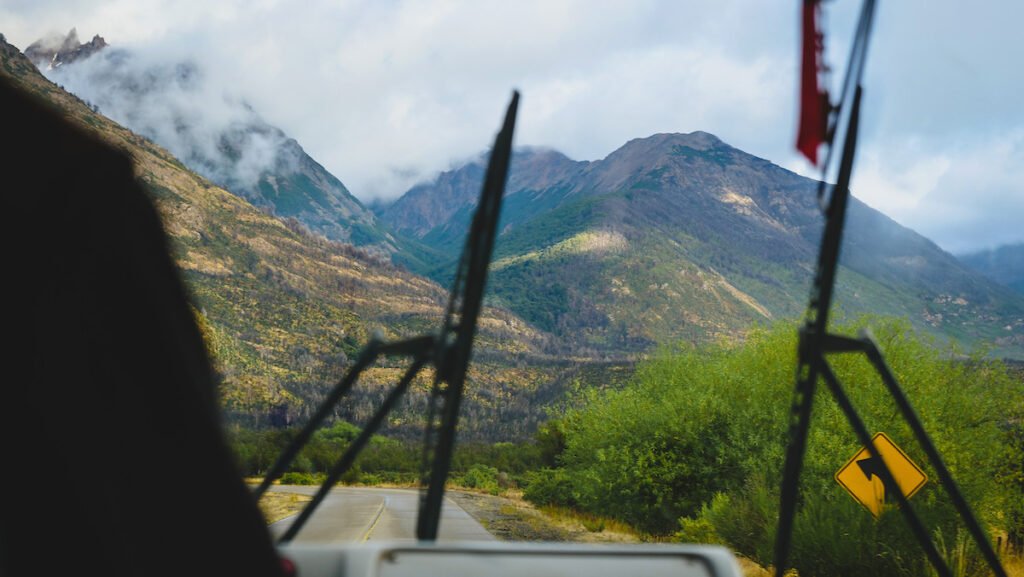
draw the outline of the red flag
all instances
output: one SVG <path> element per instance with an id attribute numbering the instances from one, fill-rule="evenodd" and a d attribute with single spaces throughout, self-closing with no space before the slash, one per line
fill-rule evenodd
<path id="1" fill-rule="evenodd" d="M 819 0 L 804 0 L 802 16 L 802 50 L 800 98 L 800 119 L 796 146 L 811 162 L 817 165 L 818 148 L 826 139 L 829 104 L 827 91 L 819 84 L 819 73 L 825 70 L 823 59 L 823 36 L 818 29 Z"/>

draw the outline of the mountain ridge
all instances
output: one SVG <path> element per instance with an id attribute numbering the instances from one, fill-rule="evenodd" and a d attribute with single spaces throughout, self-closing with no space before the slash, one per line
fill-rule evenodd
<path id="1" fill-rule="evenodd" d="M 816 196 L 817 183 L 728 145 L 710 133 L 699 131 L 687 134 L 663 133 L 631 140 L 599 161 L 580 163 L 567 158 L 547 166 L 542 179 L 520 169 L 533 155 L 528 152 L 513 158 L 492 284 L 496 302 L 559 337 L 571 339 L 584 348 L 599 350 L 625 346 L 627 350 L 644 351 L 658 342 L 740 337 L 749 325 L 800 316 L 806 305 L 823 223 Z M 927 239 L 852 198 L 842 253 L 837 301 L 848 314 L 876 313 L 908 317 L 916 327 L 943 339 L 959 340 L 969 347 L 986 343 L 1003 355 L 1024 356 L 1024 300 L 968 269 Z M 416 219 L 415 208 L 428 202 L 433 190 L 446 186 L 445 197 L 455 202 L 478 182 L 472 169 L 456 169 L 414 189 L 380 213 L 385 222 L 437 249 L 457 245 L 470 204 L 447 206 L 447 219 L 421 220 L 416 228 L 408 224 Z M 432 276 L 441 280 L 445 266 L 436 266 Z"/>

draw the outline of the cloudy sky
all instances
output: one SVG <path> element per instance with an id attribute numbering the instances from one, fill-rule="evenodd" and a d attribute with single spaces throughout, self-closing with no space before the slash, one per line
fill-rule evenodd
<path id="1" fill-rule="evenodd" d="M 22 50 L 35 39 L 75 27 L 84 41 L 99 33 L 112 45 L 128 48 L 151 59 L 193 59 L 220 90 L 247 101 L 268 121 L 284 129 L 363 200 L 395 197 L 409 186 L 480 152 L 491 140 L 513 87 L 523 92 L 517 144 L 553 147 L 577 159 L 600 159 L 630 139 L 662 132 L 710 131 L 735 146 L 806 175 L 816 174 L 794 151 L 799 1 L 727 0 L 685 1 L 667 0 L 417 0 L 1 0 L 0 32 Z M 865 119 L 853 187 L 856 196 L 955 253 L 1024 240 L 1024 108 L 1019 103 L 1024 88 L 1019 27 L 1024 20 L 1024 3 L 999 0 L 969 5 L 951 0 L 881 2 L 866 75 Z M 825 4 L 830 64 L 841 72 L 859 1 L 839 0 Z"/>

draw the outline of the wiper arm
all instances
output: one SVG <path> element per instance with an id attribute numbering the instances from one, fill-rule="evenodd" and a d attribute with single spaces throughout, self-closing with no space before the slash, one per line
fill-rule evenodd
<path id="1" fill-rule="evenodd" d="M 780 507 L 775 546 L 775 576 L 782 577 L 786 569 L 799 494 L 799 481 L 805 454 L 814 397 L 819 379 L 823 380 L 847 419 L 859 440 L 880 465 L 878 473 L 885 487 L 896 486 L 891 470 L 882 458 L 866 427 L 830 366 L 826 355 L 837 353 L 864 353 L 878 372 L 901 414 L 937 472 L 941 483 L 993 573 L 998 577 L 1006 577 L 1005 570 L 934 445 L 873 340 L 867 334 L 855 339 L 828 334 L 828 318 L 832 301 L 849 196 L 849 189 L 856 146 L 862 94 L 862 79 L 876 0 L 864 0 L 841 94 L 842 100 L 827 131 L 828 150 L 818 190 L 819 202 L 824 198 L 826 174 L 832 157 L 833 145 L 838 129 L 845 128 L 836 184 L 831 189 L 825 212 L 825 223 L 807 316 L 799 334 L 798 367 L 789 418 L 788 443 L 780 492 Z M 952 573 L 939 553 L 926 528 L 902 492 L 895 491 L 895 501 L 929 561 L 941 577 L 951 577 Z M 818 0 L 804 0 L 812 4 Z"/>
<path id="2" fill-rule="evenodd" d="M 417 525 L 417 538 L 423 540 L 436 540 L 445 483 L 449 474 L 462 395 L 486 283 L 488 270 L 496 236 L 503 196 L 512 153 L 512 141 L 518 105 L 519 93 L 515 92 L 508 107 L 502 129 L 497 136 L 487 169 L 479 202 L 456 275 L 448 310 L 437 353 L 435 382 L 433 392 L 443 400 L 437 443 L 433 451 L 432 467 L 429 473 L 427 490 L 422 499 Z M 428 421 L 425 455 L 429 454 L 433 423 Z"/>
<path id="3" fill-rule="evenodd" d="M 393 343 L 383 343 L 374 338 L 364 347 L 356 361 L 343 378 L 331 391 L 312 417 L 270 468 L 259 486 L 253 492 L 258 500 L 274 482 L 281 477 L 316 431 L 330 415 L 337 404 L 351 390 L 361 373 L 372 365 L 381 356 L 418 355 L 433 348 L 435 336 L 424 336 Z"/>
<path id="4" fill-rule="evenodd" d="M 420 483 L 427 486 L 421 500 L 416 537 L 422 540 L 436 540 L 445 483 L 449 473 L 464 386 L 483 298 L 490 261 L 496 237 L 501 205 L 510 164 L 519 93 L 514 91 L 502 127 L 495 140 L 478 204 L 460 260 L 440 333 L 387 344 L 372 338 L 353 365 L 270 469 L 254 493 L 257 499 L 284 473 L 316 431 L 330 415 L 340 400 L 351 391 L 362 372 L 374 364 L 380 356 L 410 356 L 412 361 L 405 374 L 332 469 L 314 497 L 278 541 L 284 543 L 292 540 L 335 484 L 349 469 L 422 368 L 430 363 L 434 366 L 435 374 L 424 444 L 424 456 L 431 462 Z M 442 401 L 436 441 L 434 437 L 434 403 L 439 397 Z"/>

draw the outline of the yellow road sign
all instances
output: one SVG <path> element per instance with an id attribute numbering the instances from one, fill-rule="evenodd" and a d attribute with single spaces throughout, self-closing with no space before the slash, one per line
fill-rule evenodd
<path id="1" fill-rule="evenodd" d="M 885 487 L 881 478 L 881 464 L 872 456 L 868 448 L 864 447 L 853 456 L 834 476 L 836 481 L 857 501 L 865 507 L 877 518 L 886 506 L 895 504 L 897 499 L 892 488 Z M 884 433 L 880 432 L 875 434 L 872 440 L 890 471 L 899 490 L 909 499 L 927 482 L 927 475 Z"/>

